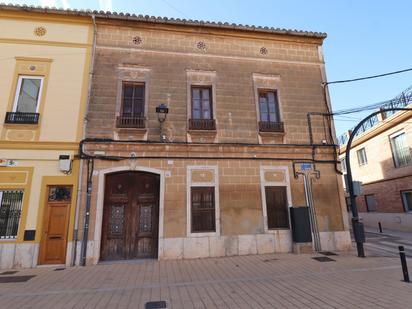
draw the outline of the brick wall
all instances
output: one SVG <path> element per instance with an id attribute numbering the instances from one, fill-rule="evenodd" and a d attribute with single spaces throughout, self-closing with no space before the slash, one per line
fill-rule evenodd
<path id="1" fill-rule="evenodd" d="M 351 150 L 351 166 L 354 180 L 363 182 L 363 194 L 357 198 L 360 212 L 367 212 L 366 208 L 365 195 L 373 194 L 377 202 L 377 212 L 404 212 L 400 191 L 407 190 L 412 190 L 412 164 L 400 167 L 396 167 L 394 161 L 389 137 L 398 132 L 405 132 L 408 145 L 412 145 L 412 126 L 409 118 L 398 123 L 395 117 L 387 119 L 388 124 L 397 123 L 383 132 L 376 136 L 366 140 Z M 359 166 L 356 152 L 365 147 L 367 158 L 367 164 Z M 344 157 L 343 153 L 340 158 Z"/>

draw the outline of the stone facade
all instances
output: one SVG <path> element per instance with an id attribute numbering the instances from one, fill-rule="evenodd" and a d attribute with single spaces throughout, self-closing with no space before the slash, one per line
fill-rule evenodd
<path id="1" fill-rule="evenodd" d="M 91 98 L 88 115 L 87 137 L 112 139 L 105 142 L 86 142 L 84 152 L 92 156 L 98 155 L 123 157 L 122 161 L 95 160 L 94 166 L 87 263 L 95 263 L 99 261 L 106 174 L 121 171 L 143 171 L 160 175 L 159 259 L 190 258 L 284 252 L 292 251 L 291 229 L 270 230 L 266 226 L 264 184 L 286 186 L 288 207 L 306 205 L 302 178 L 294 176 L 294 162 L 315 160 L 321 177 L 313 180 L 313 193 L 323 250 L 345 250 L 351 247 L 343 196 L 338 175 L 335 170 L 334 147 L 327 136 L 324 119 L 319 116 L 312 117 L 312 129 L 314 146 L 310 144 L 307 116 L 309 112 L 324 113 L 328 111 L 327 100 L 321 84 L 324 80 L 324 65 L 321 48 L 323 38 L 316 36 L 304 36 L 176 25 L 169 23 L 147 23 L 97 18 L 97 44 Z M 214 185 L 216 197 L 216 232 L 198 236 L 190 232 L 189 189 L 199 183 Z M 116 128 L 116 119 L 121 109 L 122 83 L 126 81 L 145 83 L 145 127 L 137 129 Z M 193 84 L 212 86 L 213 107 L 216 130 L 202 131 L 189 130 L 188 123 L 190 116 L 190 88 Z M 259 132 L 258 88 L 277 90 L 281 119 L 284 124 L 284 132 Z M 162 129 L 168 141 L 160 144 L 160 128 L 155 107 L 164 102 L 170 109 Z M 87 186 L 85 176 L 81 188 Z"/>
<path id="2" fill-rule="evenodd" d="M 406 145 L 412 145 L 412 127 L 410 123 L 411 114 L 407 112 L 399 112 L 391 117 L 383 121 L 373 129 L 371 129 L 360 136 L 355 141 L 351 151 L 351 167 L 354 180 L 362 182 L 362 194 L 357 197 L 357 205 L 361 216 L 366 226 L 377 228 L 380 221 L 384 228 L 405 231 L 412 231 L 412 213 L 405 210 L 404 202 L 402 199 L 402 192 L 408 191 L 412 191 L 412 165 L 408 164 L 397 167 L 394 160 L 393 148 L 391 145 L 391 137 L 399 133 L 404 132 L 406 136 Z M 368 159 L 366 164 L 360 165 L 357 158 L 357 151 L 364 148 Z M 373 196 L 376 202 L 373 208 L 368 209 L 365 196 Z M 340 159 L 344 158 L 346 148 L 341 148 Z M 409 152 L 410 146 L 407 147 Z"/>

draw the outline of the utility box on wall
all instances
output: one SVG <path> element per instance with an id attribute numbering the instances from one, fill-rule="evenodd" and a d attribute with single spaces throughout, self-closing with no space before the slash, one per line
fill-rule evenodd
<path id="1" fill-rule="evenodd" d="M 310 224 L 309 208 L 305 206 L 306 207 L 291 207 L 290 210 L 291 223 L 292 227 L 292 232 L 293 242 L 298 243 L 307 243 L 312 242 L 312 234 Z"/>

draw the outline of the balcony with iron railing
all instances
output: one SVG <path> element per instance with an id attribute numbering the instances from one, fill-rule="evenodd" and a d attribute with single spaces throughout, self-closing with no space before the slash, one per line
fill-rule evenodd
<path id="1" fill-rule="evenodd" d="M 145 117 L 138 115 L 140 116 L 117 116 L 116 121 L 116 127 L 119 128 L 136 128 L 140 129 L 145 128 L 145 124 L 146 120 Z"/>
<path id="2" fill-rule="evenodd" d="M 259 132 L 278 132 L 283 133 L 284 131 L 284 123 L 282 122 L 276 122 L 264 121 L 260 121 L 259 124 Z"/>
<path id="3" fill-rule="evenodd" d="M 212 130 L 210 131 L 216 130 L 216 124 L 215 119 L 189 119 L 189 130 Z"/>
<path id="4" fill-rule="evenodd" d="M 5 123 L 10 124 L 38 124 L 40 114 L 38 113 L 15 112 L 14 112 L 7 112 L 6 115 L 5 119 Z"/>

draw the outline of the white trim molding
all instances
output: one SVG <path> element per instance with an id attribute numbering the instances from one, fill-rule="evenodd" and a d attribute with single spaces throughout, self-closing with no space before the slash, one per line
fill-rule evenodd
<path id="1" fill-rule="evenodd" d="M 265 233 L 275 233 L 279 230 L 291 230 L 289 229 L 268 229 L 267 214 L 266 196 L 265 187 L 268 186 L 281 186 L 286 187 L 288 207 L 292 207 L 292 200 L 290 182 L 289 174 L 289 170 L 287 166 L 260 166 L 261 195 L 262 201 L 262 208 L 264 228 Z M 266 172 L 277 172 L 282 175 L 282 179 L 278 180 L 266 180 L 265 176 Z M 290 215 L 288 211 L 289 223 L 290 227 Z"/>
<path id="2" fill-rule="evenodd" d="M 165 183 L 165 172 L 157 169 L 140 166 L 133 167 L 129 166 L 123 166 L 119 167 L 114 167 L 101 170 L 98 171 L 98 182 L 97 199 L 95 215 L 95 226 L 93 239 L 91 244 L 88 244 L 89 249 L 87 258 L 93 260 L 92 264 L 98 264 L 100 257 L 101 238 L 103 215 L 105 188 L 105 181 L 106 175 L 113 173 L 125 171 L 142 172 L 147 172 L 159 175 L 160 177 L 159 200 L 159 225 L 158 236 L 159 240 L 158 253 L 158 260 L 163 256 L 163 245 L 164 217 L 164 205 Z"/>
<path id="3" fill-rule="evenodd" d="M 216 236 L 220 236 L 220 214 L 219 191 L 219 183 L 218 166 L 198 165 L 199 166 L 192 165 L 194 166 L 187 166 L 187 189 L 186 187 L 187 194 L 186 198 L 187 202 L 187 213 L 187 237 L 199 237 Z M 199 233 L 191 233 L 191 187 L 214 187 L 215 201 L 215 224 L 216 230 L 215 232 Z M 208 171 L 213 173 L 213 179 L 209 180 L 201 181 L 195 181 L 192 179 L 193 171 Z"/>

